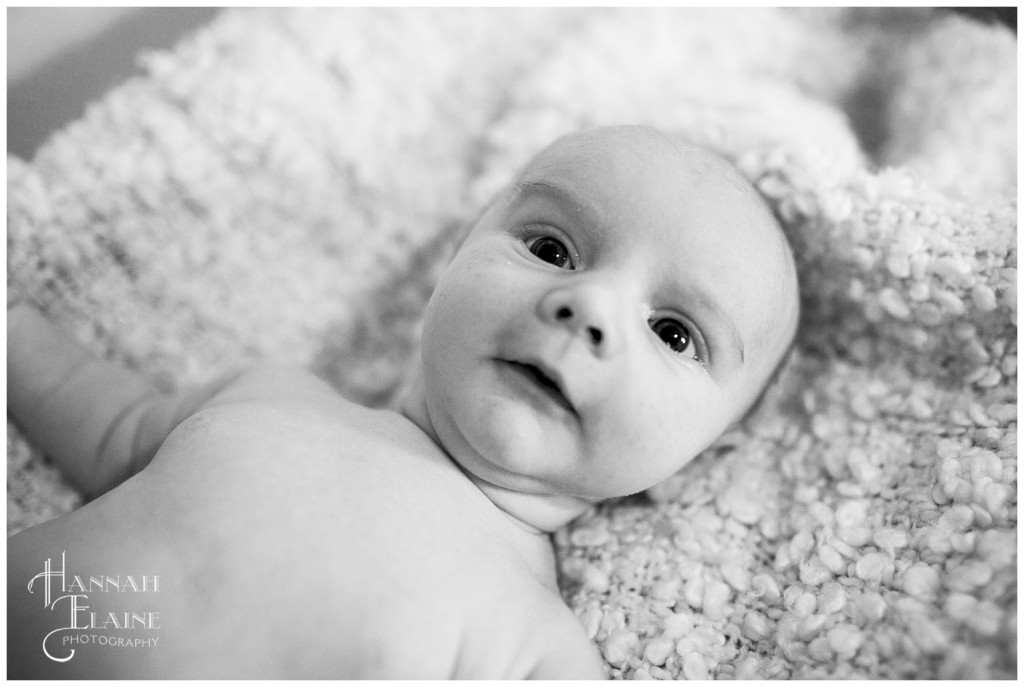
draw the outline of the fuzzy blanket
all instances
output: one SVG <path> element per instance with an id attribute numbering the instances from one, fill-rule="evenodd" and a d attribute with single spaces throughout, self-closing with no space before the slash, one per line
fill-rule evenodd
<path id="1" fill-rule="evenodd" d="M 675 476 L 647 493 L 603 505 L 556 535 L 564 597 L 602 652 L 610 676 L 626 678 L 1007 678 L 1016 676 L 1016 39 L 1010 31 L 931 10 L 471 9 L 232 10 L 169 52 L 143 55 L 144 74 L 115 89 L 45 145 L 31 162 L 8 157 L 8 287 L 29 298 L 98 352 L 133 365 L 173 388 L 240 363 L 272 359 L 308 364 L 348 396 L 374 406 L 389 404 L 415 356 L 420 312 L 451 251 L 488 199 L 529 156 L 564 132 L 602 124 L 643 123 L 684 132 L 733 160 L 771 202 L 795 249 L 802 286 L 803 321 L 793 359 L 761 411 Z M 81 501 L 8 424 L 8 532 L 66 513 Z"/>

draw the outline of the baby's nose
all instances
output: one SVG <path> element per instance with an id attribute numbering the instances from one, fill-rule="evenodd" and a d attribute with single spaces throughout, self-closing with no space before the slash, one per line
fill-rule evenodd
<path id="1" fill-rule="evenodd" d="M 564 327 L 580 338 L 594 355 L 600 358 L 608 357 L 616 352 L 620 343 L 613 316 L 614 305 L 611 294 L 604 289 L 592 284 L 579 284 L 571 287 L 556 288 L 544 295 L 538 305 L 538 313 L 541 319 L 550 324 Z"/>

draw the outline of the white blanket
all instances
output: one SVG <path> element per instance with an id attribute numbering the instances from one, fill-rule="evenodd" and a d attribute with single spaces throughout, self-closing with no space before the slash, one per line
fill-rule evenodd
<path id="1" fill-rule="evenodd" d="M 602 124 L 645 123 L 683 132 L 732 158 L 770 200 L 795 248 L 802 287 L 803 320 L 793 361 L 762 411 L 673 478 L 647 493 L 602 506 L 556 535 L 564 594 L 617 677 L 988 678 L 1016 676 L 1016 38 L 1007 30 L 928 10 L 619 9 L 273 10 L 230 10 L 171 52 L 146 56 L 145 73 L 111 92 L 45 145 L 31 162 L 8 157 L 8 282 L 95 349 L 177 386 L 242 362 L 268 358 L 309 364 L 344 393 L 369 404 L 388 404 L 414 356 L 420 312 L 449 253 L 489 197 L 525 159 L 562 133 Z M 52 518 L 81 503 L 8 424 L 8 532 Z"/>

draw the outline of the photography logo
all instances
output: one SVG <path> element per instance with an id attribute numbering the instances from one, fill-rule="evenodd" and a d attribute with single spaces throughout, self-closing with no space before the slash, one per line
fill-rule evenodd
<path id="1" fill-rule="evenodd" d="M 160 629 L 160 613 L 149 611 L 96 612 L 91 610 L 90 599 L 98 599 L 104 595 L 134 593 L 159 593 L 159 576 L 83 576 L 66 574 L 66 551 L 61 554 L 59 570 L 54 568 L 52 559 L 47 558 L 42 571 L 27 582 L 29 593 L 34 594 L 41 590 L 44 607 L 68 623 L 49 632 L 42 641 L 43 652 L 50 660 L 63 663 L 71 660 L 75 654 L 74 646 L 92 644 L 119 649 L 133 649 L 156 646 L 159 638 L 151 635 L 151 631 Z M 145 631 L 146 637 L 136 636 Z"/>

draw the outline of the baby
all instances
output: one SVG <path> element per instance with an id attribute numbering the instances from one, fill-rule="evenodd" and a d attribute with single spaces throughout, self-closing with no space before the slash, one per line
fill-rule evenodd
<path id="1" fill-rule="evenodd" d="M 306 371 L 276 367 L 247 370 L 180 396 L 161 395 L 140 376 L 90 357 L 26 305 L 8 311 L 8 405 L 17 424 L 93 500 L 72 514 L 24 531 L 8 540 L 9 677 L 340 678 L 600 678 L 601 658 L 558 593 L 550 533 L 602 500 L 642 491 L 674 473 L 749 411 L 790 345 L 798 319 L 796 272 L 785 238 L 761 199 L 741 175 L 714 154 L 646 127 L 612 127 L 564 137 L 538 155 L 485 211 L 444 274 L 426 310 L 420 365 L 396 412 L 355 406 Z"/>

